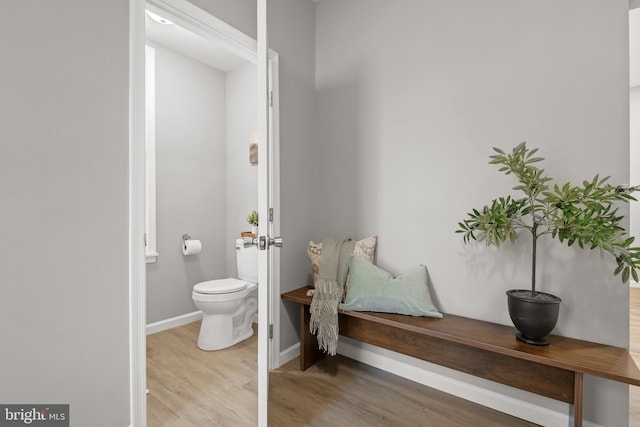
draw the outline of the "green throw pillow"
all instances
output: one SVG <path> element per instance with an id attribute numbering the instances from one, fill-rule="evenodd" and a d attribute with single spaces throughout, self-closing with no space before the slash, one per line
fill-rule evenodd
<path id="1" fill-rule="evenodd" d="M 422 266 L 399 273 L 394 276 L 382 269 L 360 258 L 351 256 L 350 263 L 348 286 L 345 301 L 339 308 L 343 310 L 383 312 L 420 316 L 426 316 L 439 318 L 444 317 L 432 303 L 428 283 L 426 267 Z"/>

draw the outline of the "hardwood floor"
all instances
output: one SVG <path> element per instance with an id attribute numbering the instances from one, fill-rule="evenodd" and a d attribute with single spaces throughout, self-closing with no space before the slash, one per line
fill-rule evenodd
<path id="1" fill-rule="evenodd" d="M 257 426 L 257 344 L 256 335 L 231 348 L 212 352 L 201 351 L 196 345 L 200 322 L 196 322 L 147 336 L 147 387 L 149 391 L 147 399 L 147 427 L 166 426 L 178 427 L 203 426 Z"/>
<path id="2" fill-rule="evenodd" d="M 430 388 L 341 356 L 326 358 L 303 372 L 299 370 L 299 362 L 295 359 L 270 374 L 269 425 L 278 427 L 315 426 L 385 426 L 404 427 L 427 426 L 505 426 L 514 427 L 535 425 L 530 423 Z"/>
<path id="3" fill-rule="evenodd" d="M 533 424 L 444 393 L 340 356 L 329 357 L 303 372 L 299 370 L 298 360 L 294 359 L 270 374 L 269 411 L 269 425 L 277 427 L 320 426 L 348 425 L 353 426 L 470 426 L 532 426 Z M 196 345 L 200 322 L 195 322 L 181 327 L 147 336 L 148 418 L 148 427 L 167 426 L 255 426 L 257 422 L 257 386 L 256 381 L 257 335 L 231 348 L 214 352 L 200 351 Z"/>

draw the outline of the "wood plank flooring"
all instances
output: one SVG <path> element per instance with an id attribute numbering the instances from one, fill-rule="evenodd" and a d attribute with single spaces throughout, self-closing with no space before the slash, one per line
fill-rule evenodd
<path id="1" fill-rule="evenodd" d="M 405 427 L 428 426 L 505 426 L 514 427 L 535 425 L 530 423 L 433 389 L 341 356 L 326 358 L 303 372 L 299 370 L 299 362 L 295 359 L 270 374 L 269 413 L 269 425 L 281 427 L 314 426 L 382 426 Z"/>
<path id="2" fill-rule="evenodd" d="M 149 391 L 147 398 L 147 427 L 164 426 L 180 427 L 203 426 L 257 426 L 257 342 L 256 335 L 231 348 L 213 352 L 201 351 L 196 344 L 200 322 L 196 322 L 147 336 L 147 387 Z"/>
<path id="3" fill-rule="evenodd" d="M 294 359 L 270 374 L 269 409 L 269 425 L 277 427 L 322 426 L 391 426 L 395 427 L 436 426 L 505 426 L 514 427 L 535 425 L 527 422 L 376 369 L 344 357 L 329 357 L 303 372 L 299 370 L 298 360 Z M 148 427 L 253 426 L 257 425 L 257 335 L 231 348 L 214 352 L 200 351 L 196 345 L 200 322 L 190 324 L 147 336 L 148 418 Z"/>

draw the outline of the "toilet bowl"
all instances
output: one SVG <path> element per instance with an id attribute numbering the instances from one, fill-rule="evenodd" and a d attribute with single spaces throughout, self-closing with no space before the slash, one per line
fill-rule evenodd
<path id="1" fill-rule="evenodd" d="M 238 269 L 238 278 L 229 278 L 206 281 L 196 284 L 193 289 L 192 296 L 195 306 L 203 312 L 203 316 L 197 344 L 200 349 L 209 351 L 227 348 L 248 338 L 254 334 L 252 324 L 257 321 L 257 310 L 258 306 L 257 293 L 257 249 L 254 245 L 245 249 L 243 239 L 237 239 L 236 244 L 236 254 Z"/>

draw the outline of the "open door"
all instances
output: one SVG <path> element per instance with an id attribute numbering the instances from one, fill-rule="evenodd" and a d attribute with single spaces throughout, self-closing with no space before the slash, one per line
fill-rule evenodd
<path id="1" fill-rule="evenodd" d="M 259 244 L 258 293 L 258 427 L 268 427 L 268 395 L 269 347 L 269 311 L 270 247 L 265 239 L 269 234 L 269 224 L 264 219 L 268 218 L 269 203 L 268 188 L 268 144 L 266 144 L 268 132 L 268 68 L 268 54 L 266 0 L 257 0 L 257 70 L 258 156 L 258 179 L 259 183 L 258 194 L 258 213 L 260 217 L 258 233 Z"/>
<path id="2" fill-rule="evenodd" d="M 268 410 L 269 370 L 272 365 L 272 358 L 277 350 L 274 346 L 274 306 L 278 305 L 273 291 L 275 283 L 274 278 L 275 269 L 279 264 L 277 255 L 272 248 L 282 247 L 282 237 L 274 237 L 279 230 L 279 222 L 275 220 L 276 210 L 273 201 L 278 199 L 273 190 L 279 188 L 276 160 L 277 156 L 274 131 L 277 127 L 273 115 L 273 85 L 278 77 L 272 70 L 278 66 L 272 67 L 268 45 L 267 18 L 267 0 L 257 0 L 257 51 L 258 153 L 258 202 L 259 226 L 257 242 L 259 250 L 258 326 L 258 425 L 266 427 L 268 423 Z"/>

